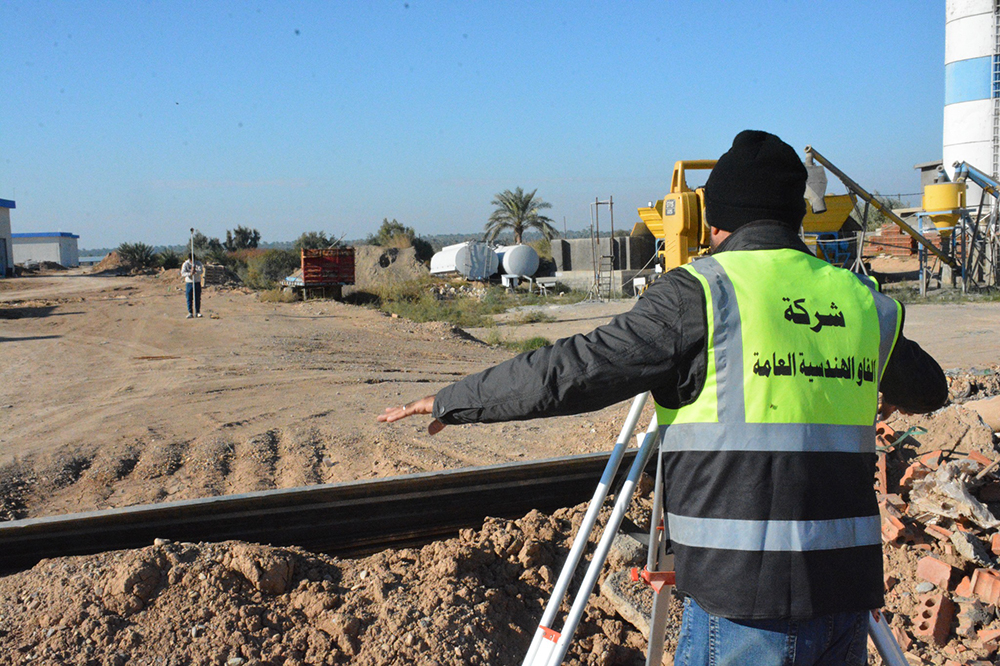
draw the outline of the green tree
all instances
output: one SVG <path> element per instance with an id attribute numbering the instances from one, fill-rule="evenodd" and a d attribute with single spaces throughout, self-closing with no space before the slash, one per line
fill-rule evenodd
<path id="1" fill-rule="evenodd" d="M 298 254 L 304 249 L 327 249 L 339 245 L 339 240 L 330 238 L 322 231 L 312 231 L 303 233 L 295 242 L 293 246 L 294 251 Z"/>
<path id="2" fill-rule="evenodd" d="M 231 252 L 239 250 L 257 248 L 260 241 L 260 234 L 258 230 L 242 226 L 238 226 L 232 231 L 226 230 L 226 239 L 223 244 L 226 250 Z"/>
<path id="3" fill-rule="evenodd" d="M 529 229 L 537 229 L 546 240 L 558 235 L 551 219 L 539 213 L 541 209 L 551 208 L 551 204 L 535 197 L 537 189 L 529 193 L 525 193 L 520 186 L 513 191 L 507 190 L 497 194 L 491 205 L 496 207 L 485 226 L 485 240 L 494 241 L 499 234 L 508 229 L 514 233 L 514 244 L 521 244 L 523 233 Z"/>
<path id="4" fill-rule="evenodd" d="M 153 247 L 141 242 L 120 244 L 116 250 L 122 262 L 130 269 L 143 269 L 155 267 L 158 263 L 157 255 Z"/>
<path id="5" fill-rule="evenodd" d="M 211 238 L 206 236 L 199 231 L 195 231 L 193 237 L 193 242 L 196 258 L 203 258 L 210 255 L 215 256 L 225 252 L 225 248 L 218 238 Z"/>
<path id="6" fill-rule="evenodd" d="M 269 249 L 249 257 L 246 262 L 246 268 L 238 271 L 243 282 L 250 288 L 260 290 L 273 288 L 285 277 L 289 275 L 300 266 L 300 254 L 290 250 Z"/>
<path id="7" fill-rule="evenodd" d="M 183 261 L 182 256 L 174 249 L 168 247 L 161 250 L 158 256 L 158 261 L 161 267 L 165 269 L 172 269 L 179 268 Z"/>
<path id="8" fill-rule="evenodd" d="M 383 222 L 375 235 L 369 235 L 366 240 L 366 244 L 384 247 L 395 247 L 400 248 L 413 247 L 418 261 L 429 261 L 435 252 L 429 242 L 417 236 L 413 228 L 405 226 L 394 219 L 383 218 Z"/>

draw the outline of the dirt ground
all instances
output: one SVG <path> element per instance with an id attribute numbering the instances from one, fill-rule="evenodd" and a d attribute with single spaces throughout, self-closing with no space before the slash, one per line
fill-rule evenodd
<path id="1" fill-rule="evenodd" d="M 5 380 L 0 387 L 0 519 L 9 519 L 610 450 L 627 408 L 625 403 L 588 415 L 522 423 L 450 427 L 431 439 L 421 419 L 385 426 L 374 421 L 383 408 L 434 392 L 448 383 L 507 358 L 512 352 L 489 346 L 445 324 L 418 324 L 338 302 L 264 303 L 242 288 L 206 288 L 201 319 L 185 320 L 183 285 L 176 275 L 122 277 L 71 270 L 0 281 L 0 338 Z M 33 569 L 0 579 L 0 653 L 9 663 L 150 664 L 301 664 L 518 663 L 572 534 L 578 506 L 552 515 L 532 514 L 519 521 L 492 521 L 453 540 L 357 560 L 341 560 L 298 550 L 243 544 L 157 544 L 141 550 L 44 561 Z M 905 331 L 950 368 L 989 368 L 1000 363 L 1000 346 L 992 342 L 1000 325 L 1000 303 L 909 306 Z M 641 663 L 645 640 L 598 596 L 581 629 L 568 663 L 600 664 Z M 548 315 L 541 323 L 521 324 L 518 312 L 500 317 L 500 332 L 505 338 L 559 337 L 591 329 L 631 306 L 630 300 L 556 307 L 534 306 Z M 993 453 L 989 430 L 967 438 L 965 445 Z M 887 550 L 888 561 L 913 568 L 913 554 Z M 910 595 L 909 578 L 898 589 L 901 614 Z M 953 433 L 962 429 L 949 421 L 934 431 Z"/>

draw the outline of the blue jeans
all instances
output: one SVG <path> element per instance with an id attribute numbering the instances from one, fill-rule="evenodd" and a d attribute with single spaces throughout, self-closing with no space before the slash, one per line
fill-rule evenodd
<path id="1" fill-rule="evenodd" d="M 729 620 L 711 614 L 702 609 L 690 596 L 684 603 L 683 619 L 674 660 L 675 666 L 720 666 L 742 664 L 758 666 L 772 666 L 839 665 L 859 666 L 867 663 L 867 638 L 868 612 L 837 613 L 803 621 L 781 620 Z"/>
<path id="2" fill-rule="evenodd" d="M 201 284 L 198 282 L 186 282 L 186 293 L 187 309 L 189 313 L 200 313 L 201 288 Z M 192 302 L 195 308 L 192 311 Z"/>

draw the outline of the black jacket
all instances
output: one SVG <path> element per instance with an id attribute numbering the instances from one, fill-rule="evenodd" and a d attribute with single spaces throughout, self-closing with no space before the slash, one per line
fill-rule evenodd
<path id="1" fill-rule="evenodd" d="M 436 396 L 432 415 L 447 424 L 485 423 L 591 412 L 650 390 L 657 403 L 673 409 L 693 402 L 702 389 L 706 372 L 707 332 L 704 292 L 699 282 L 685 270 L 672 270 L 653 283 L 638 300 L 633 309 L 589 333 L 558 340 L 550 346 L 523 354 L 443 388 Z M 880 387 L 885 401 L 911 413 L 926 413 L 946 404 L 948 396 L 946 379 L 938 363 L 915 343 L 904 338 L 901 334 L 887 365 Z M 793 248 L 809 252 L 796 233 L 778 222 L 760 221 L 739 228 L 718 247 L 717 252 Z"/>

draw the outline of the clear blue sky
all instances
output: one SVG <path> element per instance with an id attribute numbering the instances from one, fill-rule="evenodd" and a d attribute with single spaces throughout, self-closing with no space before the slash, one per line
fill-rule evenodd
<path id="1" fill-rule="evenodd" d="M 191 226 L 218 238 L 239 224 L 258 228 L 265 241 L 291 240 L 314 229 L 354 240 L 375 231 L 384 217 L 394 218 L 423 234 L 481 232 L 495 192 L 522 186 L 550 203 L 558 228 L 581 229 L 590 224 L 590 202 L 614 196 L 616 228 L 637 222 L 636 207 L 664 196 L 675 160 L 716 158 L 745 127 L 773 131 L 799 150 L 810 143 L 861 184 L 884 193 L 917 192 L 920 178 L 912 165 L 941 158 L 944 87 L 944 1 L 637 1 L 629 2 L 328 0 L 323 2 L 47 2 L 7 0 L 0 4 L 0 76 L 4 90 L 0 107 L 0 198 L 17 200 L 11 218 L 14 232 L 67 231 L 79 234 L 81 248 L 112 246 L 124 241 L 182 245 Z"/>

